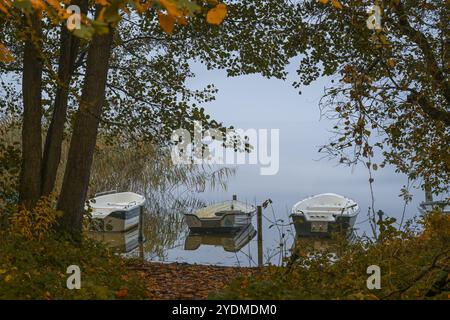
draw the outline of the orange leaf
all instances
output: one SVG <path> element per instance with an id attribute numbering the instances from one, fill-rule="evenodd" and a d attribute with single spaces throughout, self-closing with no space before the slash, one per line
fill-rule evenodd
<path id="1" fill-rule="evenodd" d="M 126 286 L 122 286 L 116 293 L 115 295 L 117 299 L 124 298 L 126 295 L 127 297 L 128 291 L 128 287 Z"/>
<path id="2" fill-rule="evenodd" d="M 40 0 L 31 0 L 31 4 L 34 9 L 39 12 L 40 12 L 46 8 L 46 5 L 44 1 Z"/>
<path id="3" fill-rule="evenodd" d="M 158 15 L 159 23 L 161 27 L 166 33 L 171 34 L 172 34 L 174 28 L 175 20 L 172 16 L 164 14 L 165 13 L 159 12 L 158 11 Z"/>
<path id="4" fill-rule="evenodd" d="M 175 18 L 179 18 L 183 16 L 183 12 L 177 6 L 177 5 L 169 0 L 159 0 L 159 1 L 164 7 L 167 11 L 169 15 Z"/>
<path id="5" fill-rule="evenodd" d="M 332 5 L 336 8 L 338 9 L 342 9 L 343 7 L 341 3 L 337 0 L 331 0 Z"/>
<path id="6" fill-rule="evenodd" d="M 183 16 L 182 16 L 177 19 L 177 23 L 180 25 L 187 25 L 187 21 L 185 17 Z"/>
<path id="7" fill-rule="evenodd" d="M 320 3 L 324 5 L 328 4 L 329 0 L 319 0 Z"/>
<path id="8" fill-rule="evenodd" d="M 110 4 L 108 0 L 95 0 L 95 4 L 96 3 L 102 6 L 109 6 Z"/>
<path id="9" fill-rule="evenodd" d="M 222 23 L 227 14 L 227 7 L 225 4 L 221 3 L 215 7 L 208 12 L 207 15 L 207 21 L 209 24 L 218 25 Z"/>
<path id="10" fill-rule="evenodd" d="M 389 60 L 388 58 L 387 64 L 389 68 L 394 68 L 396 66 L 396 62 L 395 59 L 391 58 Z"/>

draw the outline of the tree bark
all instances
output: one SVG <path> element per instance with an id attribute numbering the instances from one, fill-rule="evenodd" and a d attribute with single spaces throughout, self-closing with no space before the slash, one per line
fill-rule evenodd
<path id="1" fill-rule="evenodd" d="M 41 130 L 42 112 L 42 99 L 41 95 L 42 77 L 41 42 L 40 36 L 41 32 L 41 20 L 35 13 L 25 18 L 32 24 L 28 28 L 30 29 L 24 44 L 23 69 L 22 87 L 23 97 L 23 114 L 22 137 L 22 159 L 19 191 L 20 197 L 20 203 L 29 209 L 33 208 L 40 196 L 41 180 L 41 176 L 40 172 L 42 156 L 42 134 Z"/>
<path id="2" fill-rule="evenodd" d="M 88 52 L 86 72 L 80 106 L 76 116 L 63 183 L 57 207 L 64 212 L 63 217 L 59 220 L 58 227 L 60 231 L 68 233 L 77 238 L 81 235 L 82 228 L 84 204 L 89 182 L 91 168 L 96 141 L 98 127 L 105 98 L 105 92 L 113 34 L 113 30 L 111 29 L 107 35 L 97 35 L 93 38 Z"/>
<path id="3" fill-rule="evenodd" d="M 41 190 L 41 194 L 45 196 L 51 193 L 55 186 L 58 168 L 60 163 L 63 138 L 66 119 L 70 84 L 74 69 L 75 61 L 79 51 L 80 43 L 79 38 L 73 36 L 65 24 L 61 27 L 60 46 L 60 54 L 58 66 L 58 78 L 59 82 L 55 97 L 53 113 L 49 128 L 47 134 L 44 149 L 41 176 L 42 185 Z M 79 5 L 82 13 L 86 13 L 88 2 L 83 0 L 73 1 L 73 4 Z"/>

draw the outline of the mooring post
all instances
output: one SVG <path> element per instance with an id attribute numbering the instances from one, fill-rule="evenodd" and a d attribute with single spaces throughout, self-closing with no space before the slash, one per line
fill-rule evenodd
<path id="1" fill-rule="evenodd" d="M 140 206 L 139 219 L 139 232 L 138 239 L 139 243 L 142 243 L 144 241 L 143 230 L 143 226 L 144 218 L 143 220 L 144 212 L 144 206 Z"/>
<path id="2" fill-rule="evenodd" d="M 257 235 L 258 255 L 258 266 L 261 267 L 263 266 L 263 246 L 262 227 L 262 206 L 257 206 Z"/>

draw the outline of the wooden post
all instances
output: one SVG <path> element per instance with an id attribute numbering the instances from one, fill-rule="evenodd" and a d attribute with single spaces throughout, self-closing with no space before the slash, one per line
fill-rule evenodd
<path id="1" fill-rule="evenodd" d="M 377 212 L 378 218 L 379 216 L 379 221 L 382 222 L 383 221 L 383 217 L 384 213 L 382 210 L 380 210 Z"/>
<path id="2" fill-rule="evenodd" d="M 263 246 L 262 227 L 262 208 L 261 206 L 257 206 L 257 235 L 258 255 L 258 267 L 262 267 L 264 263 L 263 260 Z"/>
<path id="3" fill-rule="evenodd" d="M 144 218 L 143 220 L 144 212 L 144 206 L 140 206 L 139 219 L 139 232 L 138 239 L 139 243 L 142 243 L 144 241 L 143 230 L 143 226 Z"/>
<path id="4" fill-rule="evenodd" d="M 432 190 L 431 186 L 428 181 L 426 181 L 424 186 L 425 192 L 425 201 L 428 202 L 433 202 L 433 197 Z"/>

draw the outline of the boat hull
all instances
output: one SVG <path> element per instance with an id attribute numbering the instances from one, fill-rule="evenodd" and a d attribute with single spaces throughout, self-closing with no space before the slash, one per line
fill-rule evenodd
<path id="1" fill-rule="evenodd" d="M 93 215 L 93 219 L 96 226 L 94 230 L 99 230 L 109 232 L 123 232 L 129 230 L 138 226 L 139 222 L 139 218 L 141 207 L 139 206 L 129 209 L 131 210 L 120 210 L 111 212 L 110 214 L 103 218 L 97 218 Z"/>
<path id="2" fill-rule="evenodd" d="M 89 200 L 84 210 L 91 212 L 91 224 L 90 229 L 94 231 L 115 232 L 123 232 L 131 229 L 139 225 L 140 215 L 142 209 L 145 203 L 145 197 L 132 192 L 122 192 L 118 193 L 114 191 L 98 194 L 93 198 Z"/>
<path id="3" fill-rule="evenodd" d="M 335 221 L 308 221 L 303 214 L 294 214 L 291 215 L 295 229 L 297 237 L 313 237 L 330 238 L 333 233 L 349 233 L 352 229 L 356 221 L 357 216 L 337 217 Z"/>
<path id="4" fill-rule="evenodd" d="M 198 218 L 195 214 L 185 214 L 185 219 L 186 223 L 191 231 L 195 233 L 217 233 L 222 232 L 227 233 L 234 233 L 251 224 L 252 214 L 226 214 L 219 218 L 206 218 L 202 219 Z"/>

